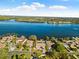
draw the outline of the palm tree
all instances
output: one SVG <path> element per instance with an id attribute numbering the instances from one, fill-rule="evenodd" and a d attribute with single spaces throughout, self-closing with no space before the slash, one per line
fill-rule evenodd
<path id="1" fill-rule="evenodd" d="M 13 39 L 12 42 L 16 44 L 16 42 L 17 36 L 15 35 L 13 35 Z"/>
<path id="2" fill-rule="evenodd" d="M 36 35 L 32 35 L 28 38 L 33 41 L 33 47 L 36 47 L 37 40 L 37 36 Z"/>

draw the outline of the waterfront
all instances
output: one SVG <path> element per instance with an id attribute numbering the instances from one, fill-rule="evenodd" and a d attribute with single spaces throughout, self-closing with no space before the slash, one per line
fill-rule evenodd
<path id="1" fill-rule="evenodd" d="M 14 20 L 9 20 L 11 21 L 0 21 L 0 37 L 1 35 L 0 40 L 1 38 L 0 43 L 0 49 L 1 53 L 2 53 L 0 57 L 6 59 L 6 58 L 11 59 L 17 59 L 21 58 L 22 59 L 27 59 L 25 58 L 30 59 L 37 58 L 44 59 L 42 58 L 48 59 L 52 58 L 54 59 L 59 58 L 59 59 L 63 58 L 66 59 L 71 58 L 69 59 L 79 58 L 78 54 L 79 55 L 77 52 L 79 52 L 79 24 L 56 24 L 40 23 L 34 23 L 22 22 L 18 22 Z M 57 54 L 56 57 L 51 55 L 55 55 L 53 54 Z M 58 57 L 61 55 L 63 57 Z M 63 55 L 67 54 L 66 55 L 66 56 Z M 27 56 L 28 54 L 28 58 Z M 1 36 L 2 35 L 4 36 Z"/>
<path id="2" fill-rule="evenodd" d="M 35 59 L 33 58 L 42 59 L 58 59 L 56 58 L 63 59 L 78 59 L 79 57 L 79 37 L 65 38 L 57 38 L 53 37 L 49 38 L 48 36 L 41 40 L 42 39 L 37 39 L 39 38 L 35 35 L 32 35 L 27 38 L 25 36 L 17 37 L 16 35 L 10 36 L 12 35 L 8 36 L 5 36 L 0 39 L 0 50 L 1 54 L 0 52 L 0 58 L 3 59 Z"/>

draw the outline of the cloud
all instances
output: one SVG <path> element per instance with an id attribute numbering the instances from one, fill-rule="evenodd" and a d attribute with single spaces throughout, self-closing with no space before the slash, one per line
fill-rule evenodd
<path id="1" fill-rule="evenodd" d="M 49 9 L 56 10 L 63 10 L 68 9 L 68 7 L 61 5 L 52 5 L 54 6 L 49 6 Z"/>
<path id="2" fill-rule="evenodd" d="M 0 15 L 12 15 L 25 16 L 47 16 L 51 17 L 49 16 L 60 17 L 79 17 L 79 11 L 78 13 L 79 10 L 73 10 L 70 8 L 66 6 L 61 5 L 57 5 L 47 6 L 47 5 L 36 2 L 31 3 L 33 4 L 27 5 L 24 1 L 23 4 L 19 6 L 13 8 L 9 8 L 5 9 L 4 7 L 4 9 L 0 9 Z"/>
<path id="3" fill-rule="evenodd" d="M 37 2 L 32 2 L 34 3 L 30 6 L 33 8 L 38 8 L 36 9 L 41 8 L 45 7 L 45 5 L 43 4 L 41 4 Z"/>
<path id="4" fill-rule="evenodd" d="M 37 2 L 34 2 L 30 5 L 26 5 L 25 2 L 23 4 L 14 8 L 1 9 L 0 10 L 0 14 L 2 15 L 6 15 L 6 14 L 11 15 L 15 15 L 19 14 L 17 15 L 22 14 L 22 15 L 25 14 L 30 13 L 34 11 L 38 10 L 45 7 L 45 5 Z"/>

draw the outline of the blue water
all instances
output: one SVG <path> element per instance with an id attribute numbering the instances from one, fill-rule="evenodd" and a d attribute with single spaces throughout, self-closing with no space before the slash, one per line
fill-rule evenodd
<path id="1" fill-rule="evenodd" d="M 37 35 L 39 37 L 49 36 L 52 37 L 50 36 L 61 37 L 68 37 L 79 36 L 79 24 L 54 24 L 40 23 L 29 23 L 23 22 L 9 21 L 0 21 L 0 35 L 6 34 L 9 33 L 16 33 L 16 34 L 28 36 L 33 35 Z"/>

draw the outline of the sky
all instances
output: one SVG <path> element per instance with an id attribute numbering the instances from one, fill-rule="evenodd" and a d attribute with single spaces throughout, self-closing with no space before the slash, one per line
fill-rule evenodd
<path id="1" fill-rule="evenodd" d="M 24 16 L 42 16 L 57 17 L 79 17 L 79 0 L 0 0 L 0 15 L 9 15 Z"/>

